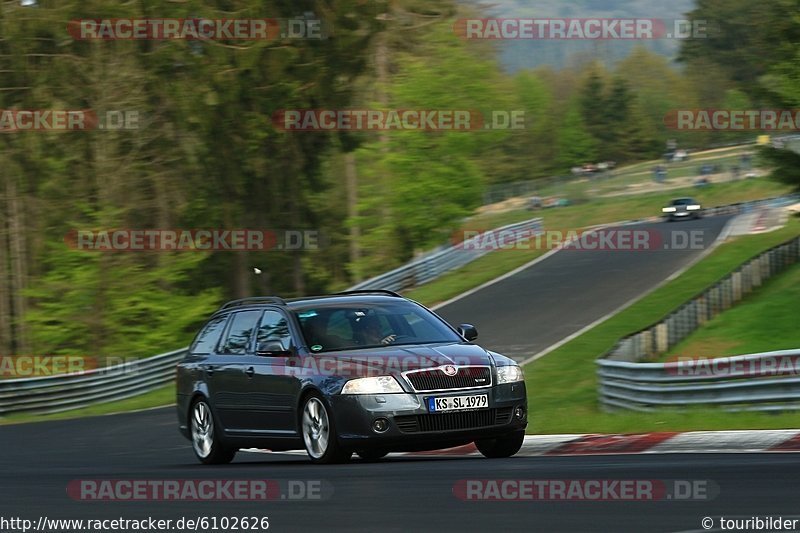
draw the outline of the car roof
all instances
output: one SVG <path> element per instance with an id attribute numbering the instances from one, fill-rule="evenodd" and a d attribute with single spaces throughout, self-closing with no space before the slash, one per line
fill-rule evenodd
<path id="1" fill-rule="evenodd" d="M 328 295 L 308 297 L 294 298 L 287 300 L 287 307 L 293 310 L 314 307 L 332 307 L 351 304 L 377 304 L 391 302 L 408 302 L 405 298 L 396 296 L 373 294 L 360 294 L 356 295 Z"/>
<path id="2" fill-rule="evenodd" d="M 214 314 L 235 310 L 242 310 L 272 306 L 287 308 L 293 311 L 315 307 L 334 307 L 338 305 L 357 304 L 375 304 L 400 301 L 405 302 L 411 301 L 399 295 L 372 293 L 357 293 L 353 294 L 336 294 L 300 297 L 285 299 L 277 297 L 257 297 L 231 301 L 220 307 Z"/>

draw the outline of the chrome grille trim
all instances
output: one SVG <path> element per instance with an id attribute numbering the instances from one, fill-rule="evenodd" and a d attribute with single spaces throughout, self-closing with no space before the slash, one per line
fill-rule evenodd
<path id="1" fill-rule="evenodd" d="M 446 364 L 440 366 L 402 372 L 402 376 L 412 389 L 416 392 L 424 393 L 433 392 L 448 392 L 470 390 L 487 388 L 493 386 L 493 381 L 491 367 L 487 365 L 452 365 Z M 438 376 L 434 378 L 444 381 L 449 378 L 452 379 L 459 379 L 459 375 L 463 369 L 481 369 L 485 371 L 486 383 L 465 387 L 426 388 L 417 388 L 409 375 L 421 373 L 431 373 L 436 371 L 441 372 L 442 376 Z M 453 376 L 447 376 L 442 369 L 447 366 L 452 366 L 456 368 L 457 374 Z M 464 379 L 462 375 L 460 379 Z"/>

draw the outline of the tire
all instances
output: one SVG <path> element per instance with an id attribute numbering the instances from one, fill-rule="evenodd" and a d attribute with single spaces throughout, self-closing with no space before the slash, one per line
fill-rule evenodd
<path id="1" fill-rule="evenodd" d="M 371 450 L 358 451 L 357 455 L 366 461 L 377 461 L 385 457 L 389 453 L 379 449 Z"/>
<path id="2" fill-rule="evenodd" d="M 204 464 L 226 464 L 232 462 L 237 450 L 225 446 L 220 439 L 221 432 L 208 403 L 205 399 L 198 399 L 191 406 L 189 419 L 192 448 L 198 460 Z"/>
<path id="3" fill-rule="evenodd" d="M 492 439 L 484 439 L 475 441 L 476 446 L 482 455 L 488 458 L 507 458 L 516 454 L 521 448 L 524 441 L 525 431 L 519 430 L 501 437 Z"/>
<path id="4" fill-rule="evenodd" d="M 339 443 L 334 421 L 329 409 L 321 396 L 314 392 L 305 399 L 301 413 L 300 428 L 305 448 L 308 455 L 312 462 L 320 464 L 329 464 L 340 463 L 348 461 L 352 455 L 352 451 L 344 449 Z"/>

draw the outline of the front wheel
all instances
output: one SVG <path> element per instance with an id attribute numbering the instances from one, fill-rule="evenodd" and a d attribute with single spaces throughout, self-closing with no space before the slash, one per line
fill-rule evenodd
<path id="1" fill-rule="evenodd" d="M 515 455 L 521 448 L 524 441 L 525 431 L 519 430 L 501 437 L 490 439 L 484 439 L 475 441 L 476 446 L 482 455 L 488 458 L 506 458 Z"/>
<path id="2" fill-rule="evenodd" d="M 218 428 L 215 422 L 210 406 L 204 399 L 196 401 L 192 406 L 190 419 L 193 450 L 199 461 L 205 464 L 223 464 L 230 463 L 233 459 L 237 450 L 225 447 L 220 440 Z"/>
<path id="3" fill-rule="evenodd" d="M 303 406 L 301 428 L 305 448 L 312 462 L 323 464 L 327 464 L 344 462 L 350 459 L 352 452 L 344 449 L 339 444 L 333 418 L 329 412 L 322 398 L 315 393 L 307 398 Z"/>

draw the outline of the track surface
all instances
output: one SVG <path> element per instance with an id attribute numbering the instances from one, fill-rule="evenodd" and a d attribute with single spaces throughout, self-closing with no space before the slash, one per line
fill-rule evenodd
<path id="1" fill-rule="evenodd" d="M 722 216 L 672 223 L 659 222 L 627 226 L 619 229 L 647 231 L 655 245 L 659 239 L 665 244 L 680 243 L 678 233 L 699 231 L 703 245 L 699 248 L 679 250 L 659 248 L 650 250 L 586 250 L 564 249 L 519 273 L 438 309 L 437 313 L 454 325 L 465 322 L 475 324 L 480 334 L 478 342 L 483 346 L 518 360 L 525 359 L 583 328 L 644 293 L 687 264 L 715 240 L 731 217 Z"/>
<path id="2" fill-rule="evenodd" d="M 497 529 L 527 531 L 672 531 L 701 530 L 702 517 L 792 514 L 795 509 L 796 475 L 800 468 L 800 454 L 654 455 L 551 457 L 519 457 L 506 460 L 443 456 L 392 458 L 379 463 L 354 462 L 326 467 L 313 466 L 302 456 L 240 453 L 232 466 L 204 467 L 195 462 L 189 444 L 178 433 L 172 408 L 104 417 L 0 427 L 0 517 L 48 518 L 171 518 L 206 516 L 269 516 L 272 531 L 319 530 L 362 531 L 484 531 Z M 642 293 L 689 262 L 699 251 L 660 250 L 644 252 L 608 252 L 563 251 L 514 276 L 441 309 L 442 314 L 455 322 L 471 320 L 480 328 L 483 345 L 521 358 L 539 350 L 590 323 Z M 320 501 L 230 502 L 84 502 L 72 500 L 65 492 L 69 481 L 83 479 L 245 479 L 324 480 L 334 490 L 331 498 Z M 719 487 L 719 495 L 711 501 L 565 502 L 473 502 L 458 500 L 451 489 L 459 479 L 592 479 L 705 480 Z M 728 220 L 723 217 L 671 225 L 646 224 L 643 229 L 704 230 L 706 243 L 712 242 Z"/>
<path id="3" fill-rule="evenodd" d="M 196 464 L 187 443 L 177 434 L 172 409 L 159 410 L 90 419 L 3 427 L 0 460 L 0 516 L 20 516 L 36 520 L 40 514 L 52 518 L 143 518 L 148 516 L 177 519 L 182 516 L 215 515 L 269 515 L 272 531 L 485 531 L 501 529 L 508 531 L 671 531 L 699 530 L 702 517 L 769 515 L 789 515 L 796 511 L 796 475 L 800 468 L 800 454 L 656 455 L 550 457 L 523 457 L 504 460 L 446 457 L 388 459 L 380 463 L 366 463 L 356 460 L 347 465 L 313 466 L 303 457 L 240 453 L 235 463 L 221 467 L 206 467 Z M 65 489 L 71 479 L 225 479 L 326 480 L 333 488 L 332 498 L 321 501 L 283 501 L 260 503 L 163 502 L 77 502 L 67 497 Z M 711 501 L 561 502 L 482 502 L 460 501 L 451 490 L 458 479 L 590 479 L 705 480 L 719 487 L 719 495 Z"/>

